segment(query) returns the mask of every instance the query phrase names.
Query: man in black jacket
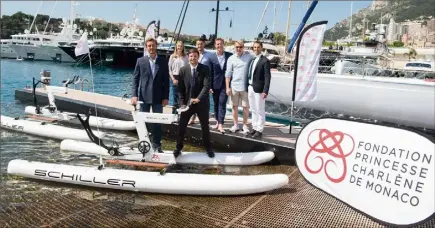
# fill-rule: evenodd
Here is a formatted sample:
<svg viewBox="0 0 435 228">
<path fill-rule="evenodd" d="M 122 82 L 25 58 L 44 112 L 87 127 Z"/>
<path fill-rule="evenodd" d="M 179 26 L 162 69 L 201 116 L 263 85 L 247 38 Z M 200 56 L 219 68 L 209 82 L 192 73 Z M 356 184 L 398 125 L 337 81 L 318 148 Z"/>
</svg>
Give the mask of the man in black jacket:
<svg viewBox="0 0 435 228">
<path fill-rule="evenodd" d="M 140 112 L 150 112 L 151 108 L 153 113 L 163 113 L 163 106 L 168 105 L 169 89 L 169 73 L 167 61 L 164 56 L 157 56 L 157 43 L 155 39 L 149 37 L 145 43 L 148 55 L 138 58 L 133 75 L 132 90 L 132 104 L 135 106 L 138 100 L 144 102 L 140 106 Z M 162 133 L 161 124 L 150 124 L 153 135 L 153 148 L 162 154 L 161 143 Z"/>
<path fill-rule="evenodd" d="M 271 76 L 270 63 L 268 59 L 262 55 L 263 48 L 261 42 L 255 41 L 253 45 L 253 50 L 256 57 L 252 60 L 248 69 L 248 98 L 250 106 L 250 110 L 252 115 L 252 125 L 253 129 L 250 133 L 251 136 L 255 138 L 260 136 L 261 138 L 265 123 L 265 101 L 267 97 L 270 85 Z"/>
<path fill-rule="evenodd" d="M 210 140 L 209 117 L 209 108 L 210 104 L 209 97 L 209 92 L 211 83 L 210 76 L 211 75 L 209 67 L 198 62 L 199 53 L 197 49 L 191 49 L 189 52 L 189 64 L 180 68 L 178 86 L 179 97 L 181 108 L 183 108 L 187 105 L 191 105 L 188 111 L 181 113 L 178 131 L 178 135 L 176 148 L 174 151 L 174 156 L 177 157 L 180 155 L 183 148 L 183 142 L 185 133 L 189 120 L 193 114 L 197 114 L 201 125 L 203 137 L 203 144 L 209 157 L 214 157 L 214 153 L 212 151 Z"/>
</svg>

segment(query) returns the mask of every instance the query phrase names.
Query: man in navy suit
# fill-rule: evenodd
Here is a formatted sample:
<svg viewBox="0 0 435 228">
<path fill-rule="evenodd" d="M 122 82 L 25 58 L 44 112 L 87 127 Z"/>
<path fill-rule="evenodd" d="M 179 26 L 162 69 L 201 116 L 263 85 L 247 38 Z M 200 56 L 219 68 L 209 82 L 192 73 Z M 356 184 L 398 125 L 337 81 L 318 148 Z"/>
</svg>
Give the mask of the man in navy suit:
<svg viewBox="0 0 435 228">
<path fill-rule="evenodd" d="M 133 75 L 132 92 L 132 104 L 136 105 L 138 99 L 143 102 L 140 107 L 140 111 L 149 113 L 151 108 L 153 113 L 163 113 L 163 106 L 168 105 L 169 91 L 169 77 L 168 62 L 164 56 L 157 56 L 157 41 L 152 38 L 148 38 L 145 43 L 148 55 L 138 58 Z M 161 124 L 152 124 L 153 146 L 154 150 L 162 153 L 161 144 L 162 133 Z"/>
<path fill-rule="evenodd" d="M 210 54 L 211 70 L 211 87 L 210 91 L 213 95 L 213 99 L 214 107 L 215 118 L 217 122 L 215 128 L 222 133 L 225 132 L 223 128 L 226 110 L 226 105 L 228 97 L 226 93 L 225 77 L 226 67 L 226 63 L 228 59 L 232 54 L 228 52 L 224 52 L 224 40 L 221 38 L 216 38 L 215 43 L 216 53 Z"/>
</svg>

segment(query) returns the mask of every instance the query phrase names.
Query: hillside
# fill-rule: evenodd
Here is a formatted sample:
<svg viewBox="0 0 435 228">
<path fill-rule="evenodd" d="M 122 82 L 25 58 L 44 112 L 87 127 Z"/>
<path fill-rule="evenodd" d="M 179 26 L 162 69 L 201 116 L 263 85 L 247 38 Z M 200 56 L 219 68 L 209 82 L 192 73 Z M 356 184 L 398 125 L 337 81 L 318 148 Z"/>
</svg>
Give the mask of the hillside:
<svg viewBox="0 0 435 228">
<path fill-rule="evenodd" d="M 428 20 L 430 16 L 435 17 L 434 3 L 433 0 L 404 0 L 398 1 L 388 0 L 388 6 L 380 8 L 374 10 L 370 7 L 362 9 L 352 15 L 352 34 L 353 36 L 362 34 L 364 16 L 370 23 L 381 23 L 381 16 L 382 18 L 382 23 L 387 24 L 392 17 L 397 24 L 408 20 L 420 20 L 424 21 Z M 349 27 L 350 15 L 349 17 L 336 24 L 325 32 L 325 39 L 328 40 L 334 41 L 341 38 L 347 37 L 349 33 Z"/>
</svg>

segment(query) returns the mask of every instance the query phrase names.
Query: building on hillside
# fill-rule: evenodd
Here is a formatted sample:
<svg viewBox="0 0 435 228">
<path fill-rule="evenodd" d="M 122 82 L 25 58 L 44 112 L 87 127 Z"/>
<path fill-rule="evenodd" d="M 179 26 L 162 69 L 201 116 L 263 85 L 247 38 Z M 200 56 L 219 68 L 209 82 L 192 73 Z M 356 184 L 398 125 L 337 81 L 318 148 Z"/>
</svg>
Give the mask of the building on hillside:
<svg viewBox="0 0 435 228">
<path fill-rule="evenodd" d="M 389 5 L 387 4 L 390 2 L 383 0 L 373 0 L 373 2 L 371 6 L 371 10 L 374 10 L 383 8 Z"/>
</svg>

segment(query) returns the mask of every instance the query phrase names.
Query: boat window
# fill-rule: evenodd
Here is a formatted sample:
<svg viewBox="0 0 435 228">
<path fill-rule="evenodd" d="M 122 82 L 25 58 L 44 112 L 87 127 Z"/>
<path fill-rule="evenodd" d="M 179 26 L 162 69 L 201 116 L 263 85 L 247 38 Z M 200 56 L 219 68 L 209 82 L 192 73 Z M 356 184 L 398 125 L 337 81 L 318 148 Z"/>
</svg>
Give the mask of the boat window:
<svg viewBox="0 0 435 228">
<path fill-rule="evenodd" d="M 266 50 L 269 54 L 278 55 L 280 54 L 276 51 L 271 49 L 266 49 Z"/>
<path fill-rule="evenodd" d="M 431 68 L 431 65 L 430 64 L 420 63 L 408 63 L 407 62 L 406 67 L 418 67 Z"/>
<path fill-rule="evenodd" d="M 43 38 L 43 41 L 51 41 L 51 39 Z"/>
</svg>

